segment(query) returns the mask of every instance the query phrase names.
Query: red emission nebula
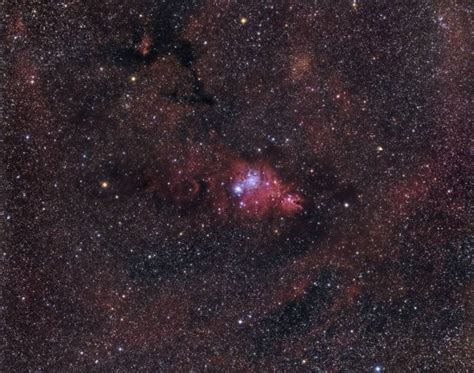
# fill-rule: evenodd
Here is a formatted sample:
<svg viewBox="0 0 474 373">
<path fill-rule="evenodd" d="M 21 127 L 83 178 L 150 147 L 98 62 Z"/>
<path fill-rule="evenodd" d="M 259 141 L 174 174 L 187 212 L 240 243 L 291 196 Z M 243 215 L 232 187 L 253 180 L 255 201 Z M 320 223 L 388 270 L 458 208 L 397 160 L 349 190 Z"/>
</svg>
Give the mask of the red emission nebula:
<svg viewBox="0 0 474 373">
<path fill-rule="evenodd" d="M 291 183 L 282 181 L 274 170 L 265 161 L 250 162 L 234 159 L 237 157 L 227 156 L 225 161 L 221 162 L 218 170 L 212 167 L 206 159 L 199 158 L 200 154 L 186 154 L 184 159 L 180 162 L 175 159 L 171 161 L 166 172 L 146 172 L 146 191 L 155 192 L 177 204 L 198 204 L 205 200 L 207 205 L 211 206 L 214 214 L 254 219 L 273 218 L 287 216 L 292 217 L 303 210 L 303 198 Z"/>
</svg>

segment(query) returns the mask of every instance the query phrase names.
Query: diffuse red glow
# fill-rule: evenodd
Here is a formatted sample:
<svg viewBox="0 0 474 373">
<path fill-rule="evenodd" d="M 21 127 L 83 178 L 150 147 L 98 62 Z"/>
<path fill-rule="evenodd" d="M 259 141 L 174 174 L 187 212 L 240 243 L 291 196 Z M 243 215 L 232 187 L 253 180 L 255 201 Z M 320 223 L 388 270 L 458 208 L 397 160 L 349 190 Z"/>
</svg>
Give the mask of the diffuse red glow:
<svg viewBox="0 0 474 373">
<path fill-rule="evenodd" d="M 157 192 L 157 197 L 165 199 L 171 203 L 206 203 L 212 206 L 215 213 L 220 214 L 224 213 L 228 214 L 258 219 L 270 216 L 294 216 L 303 210 L 302 204 L 303 199 L 290 183 L 285 183 L 271 166 L 263 162 L 257 162 L 253 163 L 240 160 L 225 162 L 221 165 L 222 170 L 211 172 L 211 165 L 198 167 L 193 167 L 193 160 L 189 159 L 181 163 L 182 167 L 173 164 L 169 165 L 170 169 L 160 175 L 154 175 L 149 177 L 148 191 Z"/>
</svg>

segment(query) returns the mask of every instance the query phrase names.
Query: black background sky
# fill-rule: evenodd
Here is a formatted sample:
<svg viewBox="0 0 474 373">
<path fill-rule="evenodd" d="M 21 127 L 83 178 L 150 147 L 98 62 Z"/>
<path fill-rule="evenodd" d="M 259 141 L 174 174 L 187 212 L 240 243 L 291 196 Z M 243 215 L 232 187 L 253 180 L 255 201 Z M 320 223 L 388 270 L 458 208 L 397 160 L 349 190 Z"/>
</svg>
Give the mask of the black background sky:
<svg viewBox="0 0 474 373">
<path fill-rule="evenodd" d="M 303 371 L 360 372 L 466 372 L 474 370 L 469 338 L 472 333 L 472 226 L 469 222 L 469 177 L 473 167 L 469 105 L 472 93 L 470 26 L 472 11 L 467 1 L 142 1 L 7 1 L 3 8 L 3 168 L 4 182 L 2 278 L 4 347 L 3 372 Z"/>
</svg>

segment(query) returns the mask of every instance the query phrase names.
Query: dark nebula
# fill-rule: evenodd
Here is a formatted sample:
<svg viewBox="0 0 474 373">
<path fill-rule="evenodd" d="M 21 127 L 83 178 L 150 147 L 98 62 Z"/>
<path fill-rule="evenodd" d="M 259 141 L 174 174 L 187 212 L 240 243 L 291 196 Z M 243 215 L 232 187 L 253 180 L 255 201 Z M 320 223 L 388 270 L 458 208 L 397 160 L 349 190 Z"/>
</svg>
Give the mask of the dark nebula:
<svg viewBox="0 0 474 373">
<path fill-rule="evenodd" d="M 370 1 L 366 0 L 310 1 L 156 1 L 5 1 L 2 14 L 3 162 L 2 308 L 3 372 L 307 372 L 473 372 L 472 342 L 473 307 L 471 191 L 468 181 L 472 175 L 471 108 L 472 5 L 467 1 Z"/>
</svg>

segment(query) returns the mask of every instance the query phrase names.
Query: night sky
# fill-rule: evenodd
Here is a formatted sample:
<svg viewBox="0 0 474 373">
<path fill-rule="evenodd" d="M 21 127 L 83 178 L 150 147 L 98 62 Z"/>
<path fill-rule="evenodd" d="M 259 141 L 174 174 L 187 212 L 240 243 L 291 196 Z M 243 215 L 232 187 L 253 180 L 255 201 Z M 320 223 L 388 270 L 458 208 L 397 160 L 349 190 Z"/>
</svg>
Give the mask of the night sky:
<svg viewBox="0 0 474 373">
<path fill-rule="evenodd" d="M 200 1 L 19 1 L 4 2 L 2 18 L 3 195 L 2 222 L 2 372 L 472 372 L 473 271 L 472 258 L 474 242 L 470 211 L 473 146 L 470 110 L 472 87 L 470 27 L 473 9 L 468 0 Z"/>
</svg>

